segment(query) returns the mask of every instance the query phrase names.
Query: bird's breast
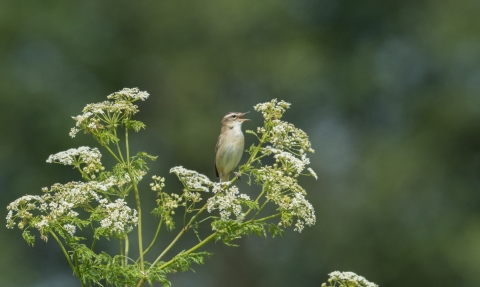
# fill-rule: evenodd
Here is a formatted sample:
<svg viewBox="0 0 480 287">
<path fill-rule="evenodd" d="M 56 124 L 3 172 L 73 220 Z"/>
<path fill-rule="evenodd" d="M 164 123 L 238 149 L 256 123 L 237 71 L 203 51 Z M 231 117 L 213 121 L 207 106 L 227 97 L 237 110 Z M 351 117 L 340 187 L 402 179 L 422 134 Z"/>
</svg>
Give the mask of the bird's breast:
<svg viewBox="0 0 480 287">
<path fill-rule="evenodd" d="M 242 132 L 238 133 L 231 129 L 222 139 L 219 147 L 217 153 L 216 164 L 221 173 L 229 173 L 236 167 L 240 160 L 242 156 L 244 147 L 244 137 Z"/>
</svg>

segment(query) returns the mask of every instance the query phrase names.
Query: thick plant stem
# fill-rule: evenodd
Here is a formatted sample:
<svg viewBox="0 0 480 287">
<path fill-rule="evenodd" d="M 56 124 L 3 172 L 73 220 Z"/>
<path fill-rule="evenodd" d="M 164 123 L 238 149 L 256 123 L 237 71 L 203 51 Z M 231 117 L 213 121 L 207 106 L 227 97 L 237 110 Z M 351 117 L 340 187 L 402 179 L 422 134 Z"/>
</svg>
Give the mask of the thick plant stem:
<svg viewBox="0 0 480 287">
<path fill-rule="evenodd" d="M 120 239 L 118 239 L 119 243 L 120 255 L 122 257 L 124 256 L 123 251 L 123 247 L 122 240 Z M 122 266 L 124 266 L 124 262 L 122 259 Z"/>
<path fill-rule="evenodd" d="M 76 268 L 76 272 L 80 281 L 81 281 L 82 286 L 85 286 L 82 279 L 81 278 L 80 271 L 79 267 L 80 267 L 77 254 L 75 251 L 73 252 Z"/>
<path fill-rule="evenodd" d="M 140 270 L 144 272 L 144 260 L 143 256 L 144 252 L 143 248 L 142 229 L 142 218 L 141 205 L 138 188 L 133 175 L 131 171 L 129 151 L 128 132 L 128 128 L 126 128 L 125 131 L 126 146 L 127 166 L 127 171 L 129 175 L 134 191 L 137 209 L 138 215 L 138 242 L 140 258 Z"/>
<path fill-rule="evenodd" d="M 50 233 L 54 238 L 57 242 L 61 248 L 71 268 L 76 274 L 81 283 L 82 287 L 85 287 L 85 285 L 81 278 L 79 271 L 75 267 L 68 254 L 68 253 L 59 239 L 53 231 L 50 232 Z"/>
<path fill-rule="evenodd" d="M 134 191 L 137 208 L 138 214 L 138 240 L 140 259 L 140 268 L 143 272 L 144 270 L 144 261 L 143 257 L 144 251 L 143 252 L 142 225 L 142 216 L 139 192 L 132 174 L 129 169 L 128 173 L 131 179 L 132 184 L 134 188 Z"/>
<path fill-rule="evenodd" d="M 128 234 L 125 238 L 125 254 L 124 252 L 125 256 L 125 266 L 128 265 L 128 259 L 129 247 L 129 243 Z"/>
<path fill-rule="evenodd" d="M 92 251 L 94 251 L 95 246 L 97 242 L 97 238 L 94 238 L 91 248 Z"/>
</svg>

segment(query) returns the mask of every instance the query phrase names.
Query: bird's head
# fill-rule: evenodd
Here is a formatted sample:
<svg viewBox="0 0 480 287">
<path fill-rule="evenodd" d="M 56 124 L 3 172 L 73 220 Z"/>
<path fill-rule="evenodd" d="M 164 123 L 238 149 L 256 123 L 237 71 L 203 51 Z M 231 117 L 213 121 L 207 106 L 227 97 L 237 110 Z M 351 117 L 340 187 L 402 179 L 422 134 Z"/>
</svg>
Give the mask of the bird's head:
<svg viewBox="0 0 480 287">
<path fill-rule="evenodd" d="M 248 113 L 248 112 L 243 113 L 239 112 L 228 112 L 223 118 L 221 122 L 222 124 L 222 126 L 227 126 L 231 128 L 232 128 L 236 125 L 241 126 L 243 122 L 251 120 L 242 118 L 244 115 Z"/>
</svg>

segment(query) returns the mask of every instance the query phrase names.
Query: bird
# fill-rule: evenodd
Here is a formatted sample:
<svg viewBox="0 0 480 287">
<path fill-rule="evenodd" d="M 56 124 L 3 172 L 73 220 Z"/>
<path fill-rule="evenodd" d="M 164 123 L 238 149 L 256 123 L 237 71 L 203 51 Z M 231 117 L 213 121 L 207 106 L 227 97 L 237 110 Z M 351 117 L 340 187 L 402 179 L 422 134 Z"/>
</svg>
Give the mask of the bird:
<svg viewBox="0 0 480 287">
<path fill-rule="evenodd" d="M 236 167 L 240 161 L 244 150 L 244 136 L 241 127 L 244 122 L 250 120 L 241 118 L 249 112 L 242 113 L 238 112 L 229 112 L 221 119 L 221 132 L 216 145 L 215 154 L 215 170 L 217 178 L 220 178 L 220 182 L 225 182 L 229 181 L 229 176 Z M 235 174 L 239 179 L 240 174 L 235 172 Z"/>
</svg>

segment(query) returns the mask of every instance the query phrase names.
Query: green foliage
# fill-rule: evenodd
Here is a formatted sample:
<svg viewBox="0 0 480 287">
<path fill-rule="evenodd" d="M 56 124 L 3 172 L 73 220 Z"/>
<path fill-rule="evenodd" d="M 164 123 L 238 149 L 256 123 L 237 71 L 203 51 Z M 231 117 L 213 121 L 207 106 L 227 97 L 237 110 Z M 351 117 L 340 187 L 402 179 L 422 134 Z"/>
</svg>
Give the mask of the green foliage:
<svg viewBox="0 0 480 287">
<path fill-rule="evenodd" d="M 212 222 L 212 229 L 217 231 L 216 240 L 222 240 L 226 245 L 234 247 L 238 247 L 238 245 L 230 243 L 234 240 L 242 237 L 242 235 L 256 235 L 260 237 L 265 237 L 266 235 L 264 223 L 248 222 L 241 223 L 237 221 L 233 220 L 216 220 Z"/>
<path fill-rule="evenodd" d="M 124 124 L 125 128 L 135 130 L 133 131 L 138 132 L 142 129 L 145 129 L 146 127 L 146 126 L 143 122 L 129 119 L 124 119 L 123 122 L 123 126 Z"/>
<path fill-rule="evenodd" d="M 113 286 L 129 285 L 134 286 L 135 284 L 142 275 L 138 269 L 134 264 L 125 264 L 125 258 L 118 255 L 113 257 L 103 251 L 97 254 L 83 244 L 72 245 L 73 249 L 73 253 L 78 257 L 78 271 L 81 276 L 81 281 L 85 284 L 91 285 L 92 284 L 103 286 L 102 282 L 104 282 L 108 285 Z"/>
<path fill-rule="evenodd" d="M 204 263 L 204 259 L 205 257 L 209 257 L 213 254 L 208 252 L 186 253 L 182 251 L 182 252 L 173 258 L 173 262 L 170 266 L 165 269 L 167 273 L 171 273 L 182 272 L 190 270 L 194 271 L 193 270 L 191 266 L 194 263 L 198 265 L 203 265 Z"/>
<path fill-rule="evenodd" d="M 29 229 L 28 231 L 27 229 L 22 232 L 22 235 L 24 239 L 27 243 L 28 245 L 33 247 L 35 242 L 35 237 L 31 235 Z"/>
<path fill-rule="evenodd" d="M 278 225 L 276 224 L 269 224 L 268 227 L 268 232 L 272 234 L 272 237 L 280 236 L 284 236 L 285 234 L 284 230 Z"/>
</svg>

